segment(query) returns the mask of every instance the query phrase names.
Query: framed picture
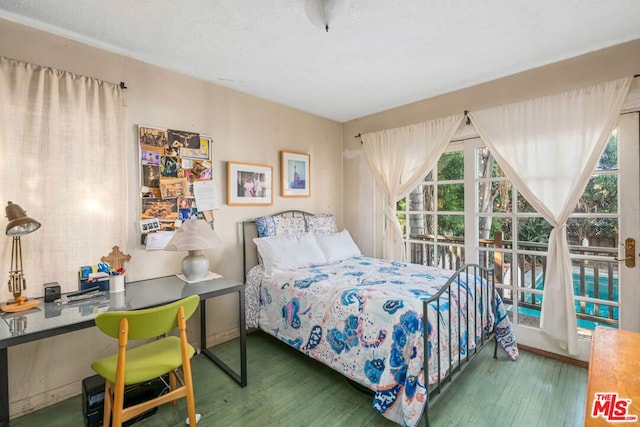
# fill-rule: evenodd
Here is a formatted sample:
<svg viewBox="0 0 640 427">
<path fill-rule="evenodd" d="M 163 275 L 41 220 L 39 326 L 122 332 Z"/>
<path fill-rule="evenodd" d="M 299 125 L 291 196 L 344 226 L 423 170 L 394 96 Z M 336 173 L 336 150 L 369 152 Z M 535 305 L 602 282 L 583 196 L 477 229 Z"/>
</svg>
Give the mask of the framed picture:
<svg viewBox="0 0 640 427">
<path fill-rule="evenodd" d="M 282 197 L 310 197 L 310 155 L 308 154 L 281 151 L 281 193 Z"/>
<path fill-rule="evenodd" d="M 231 162 L 227 162 L 227 181 L 228 185 L 227 198 L 227 204 L 232 206 L 237 205 L 273 205 L 273 167 L 265 165 Z"/>
</svg>

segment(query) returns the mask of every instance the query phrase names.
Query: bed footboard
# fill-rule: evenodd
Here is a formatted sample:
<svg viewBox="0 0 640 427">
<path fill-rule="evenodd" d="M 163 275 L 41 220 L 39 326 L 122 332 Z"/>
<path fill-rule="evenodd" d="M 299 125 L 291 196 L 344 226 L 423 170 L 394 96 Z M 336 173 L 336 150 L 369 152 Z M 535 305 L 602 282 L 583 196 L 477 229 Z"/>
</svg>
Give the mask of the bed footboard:
<svg viewBox="0 0 640 427">
<path fill-rule="evenodd" d="M 427 395 L 423 418 L 426 426 L 429 426 L 429 406 L 435 402 L 454 380 L 468 365 L 482 349 L 493 339 L 494 343 L 494 352 L 493 357 L 497 359 L 497 350 L 498 344 L 493 327 L 489 327 L 485 325 L 493 325 L 496 318 L 495 278 L 493 268 L 485 268 L 475 264 L 468 264 L 459 268 L 440 291 L 435 295 L 424 301 L 423 306 L 424 379 Z M 429 386 L 429 341 L 428 308 L 430 304 L 438 313 L 442 304 L 447 304 L 450 308 L 454 299 L 458 301 L 460 309 L 456 312 L 449 311 L 450 316 L 458 316 L 457 322 L 448 321 L 444 328 L 448 328 L 447 338 L 449 342 L 442 346 L 440 344 L 442 326 L 440 316 L 436 316 L 436 324 L 430 326 L 436 328 L 438 342 L 432 342 L 432 351 L 436 352 L 433 359 L 437 365 L 437 381 Z M 449 365 L 441 366 L 441 348 L 453 349 L 455 339 L 460 346 L 456 360 L 446 356 Z M 465 286 L 469 289 L 474 289 L 473 293 L 465 292 L 463 296 L 461 290 Z M 471 326 L 467 320 L 471 315 L 474 320 Z M 459 338 L 466 333 L 468 338 L 464 341 Z M 444 376 L 439 375 L 443 368 L 447 371 Z M 452 329 L 452 323 L 457 323 L 457 328 Z"/>
</svg>

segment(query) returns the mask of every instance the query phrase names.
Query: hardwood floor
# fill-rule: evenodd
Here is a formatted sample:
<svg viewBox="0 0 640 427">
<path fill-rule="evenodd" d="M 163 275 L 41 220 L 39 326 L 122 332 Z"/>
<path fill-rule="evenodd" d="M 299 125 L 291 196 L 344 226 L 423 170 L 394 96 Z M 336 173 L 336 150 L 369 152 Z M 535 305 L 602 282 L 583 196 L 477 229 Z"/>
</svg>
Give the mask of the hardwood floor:
<svg viewBox="0 0 640 427">
<path fill-rule="evenodd" d="M 201 354 L 195 357 L 192 364 L 196 398 L 196 410 L 203 415 L 199 427 L 218 426 L 262 427 L 266 426 L 309 427 L 342 426 L 396 426 L 371 409 L 371 397 L 358 391 L 332 370 L 291 349 L 262 332 L 248 334 L 248 387 L 241 388 Z M 522 351 L 520 361 L 512 362 L 499 350 L 499 360 L 492 359 L 492 348 L 486 348 L 431 409 L 430 416 L 432 426 L 540 426 L 551 427 L 583 425 L 587 373 L 586 369 Z M 11 427 L 31 427 L 35 426 L 62 427 L 84 426 L 80 395 L 55 405 L 10 421 Z M 144 427 L 184 426 L 186 417 L 185 403 L 183 399 L 176 408 L 166 405 L 150 417 L 133 425 Z M 214 352 L 237 370 L 238 344 L 236 340 L 214 348 Z"/>
</svg>

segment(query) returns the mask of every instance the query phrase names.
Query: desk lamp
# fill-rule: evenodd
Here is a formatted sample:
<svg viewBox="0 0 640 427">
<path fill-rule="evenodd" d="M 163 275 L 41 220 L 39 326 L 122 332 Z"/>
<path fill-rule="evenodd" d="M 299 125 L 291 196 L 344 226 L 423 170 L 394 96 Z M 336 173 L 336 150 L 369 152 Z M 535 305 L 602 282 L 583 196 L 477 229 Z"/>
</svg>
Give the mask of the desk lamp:
<svg viewBox="0 0 640 427">
<path fill-rule="evenodd" d="M 174 236 L 166 245 L 165 250 L 172 251 L 188 251 L 188 255 L 183 258 L 181 266 L 182 268 L 182 273 L 189 282 L 201 281 L 209 271 L 209 258 L 201 253 L 202 250 L 210 249 L 222 246 L 222 241 L 207 222 L 201 219 L 192 218 L 185 221 L 179 229 L 175 232 Z"/>
<path fill-rule="evenodd" d="M 28 217 L 26 213 L 20 206 L 9 201 L 6 207 L 6 216 L 9 221 L 6 227 L 6 235 L 13 237 L 11 259 L 11 269 L 9 275 L 8 288 L 13 294 L 15 300 L 9 302 L 0 308 L 3 311 L 10 311 L 12 312 L 26 310 L 39 304 L 40 300 L 27 301 L 27 297 L 22 296 L 22 291 L 26 290 L 26 281 L 24 277 L 23 268 L 21 244 L 21 236 L 26 235 L 40 228 L 41 224 L 33 218 Z"/>
</svg>

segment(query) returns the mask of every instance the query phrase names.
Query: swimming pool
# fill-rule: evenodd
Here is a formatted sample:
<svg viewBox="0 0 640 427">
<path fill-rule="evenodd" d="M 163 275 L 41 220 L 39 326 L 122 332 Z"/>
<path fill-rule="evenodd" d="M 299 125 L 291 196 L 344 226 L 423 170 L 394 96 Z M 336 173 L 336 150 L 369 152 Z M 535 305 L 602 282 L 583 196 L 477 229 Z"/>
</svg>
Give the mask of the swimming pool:
<svg viewBox="0 0 640 427">
<path fill-rule="evenodd" d="M 585 297 L 602 299 L 608 301 L 618 301 L 618 276 L 612 277 L 612 296 L 609 295 L 609 281 L 606 273 L 598 276 L 598 296 L 595 295 L 595 280 L 593 275 L 584 275 Z M 581 313 L 593 316 L 601 317 L 605 319 L 609 319 L 609 306 L 598 304 L 598 309 L 596 314 L 596 304 L 589 302 L 585 302 L 575 301 L 575 307 L 576 313 Z M 612 326 L 609 324 L 577 318 L 578 327 L 592 330 L 597 326 Z M 581 295 L 580 288 L 580 273 L 573 271 L 573 281 L 574 295 L 578 296 Z M 523 307 L 519 307 L 519 313 L 529 316 L 540 317 L 540 310 Z M 543 290 L 543 279 L 541 272 L 536 278 L 536 289 Z M 611 307 L 613 310 L 613 319 L 618 320 L 618 307 Z M 536 304 L 541 304 L 542 299 L 540 295 L 536 295 Z M 584 304 L 584 311 L 581 311 L 581 304 Z"/>
</svg>

